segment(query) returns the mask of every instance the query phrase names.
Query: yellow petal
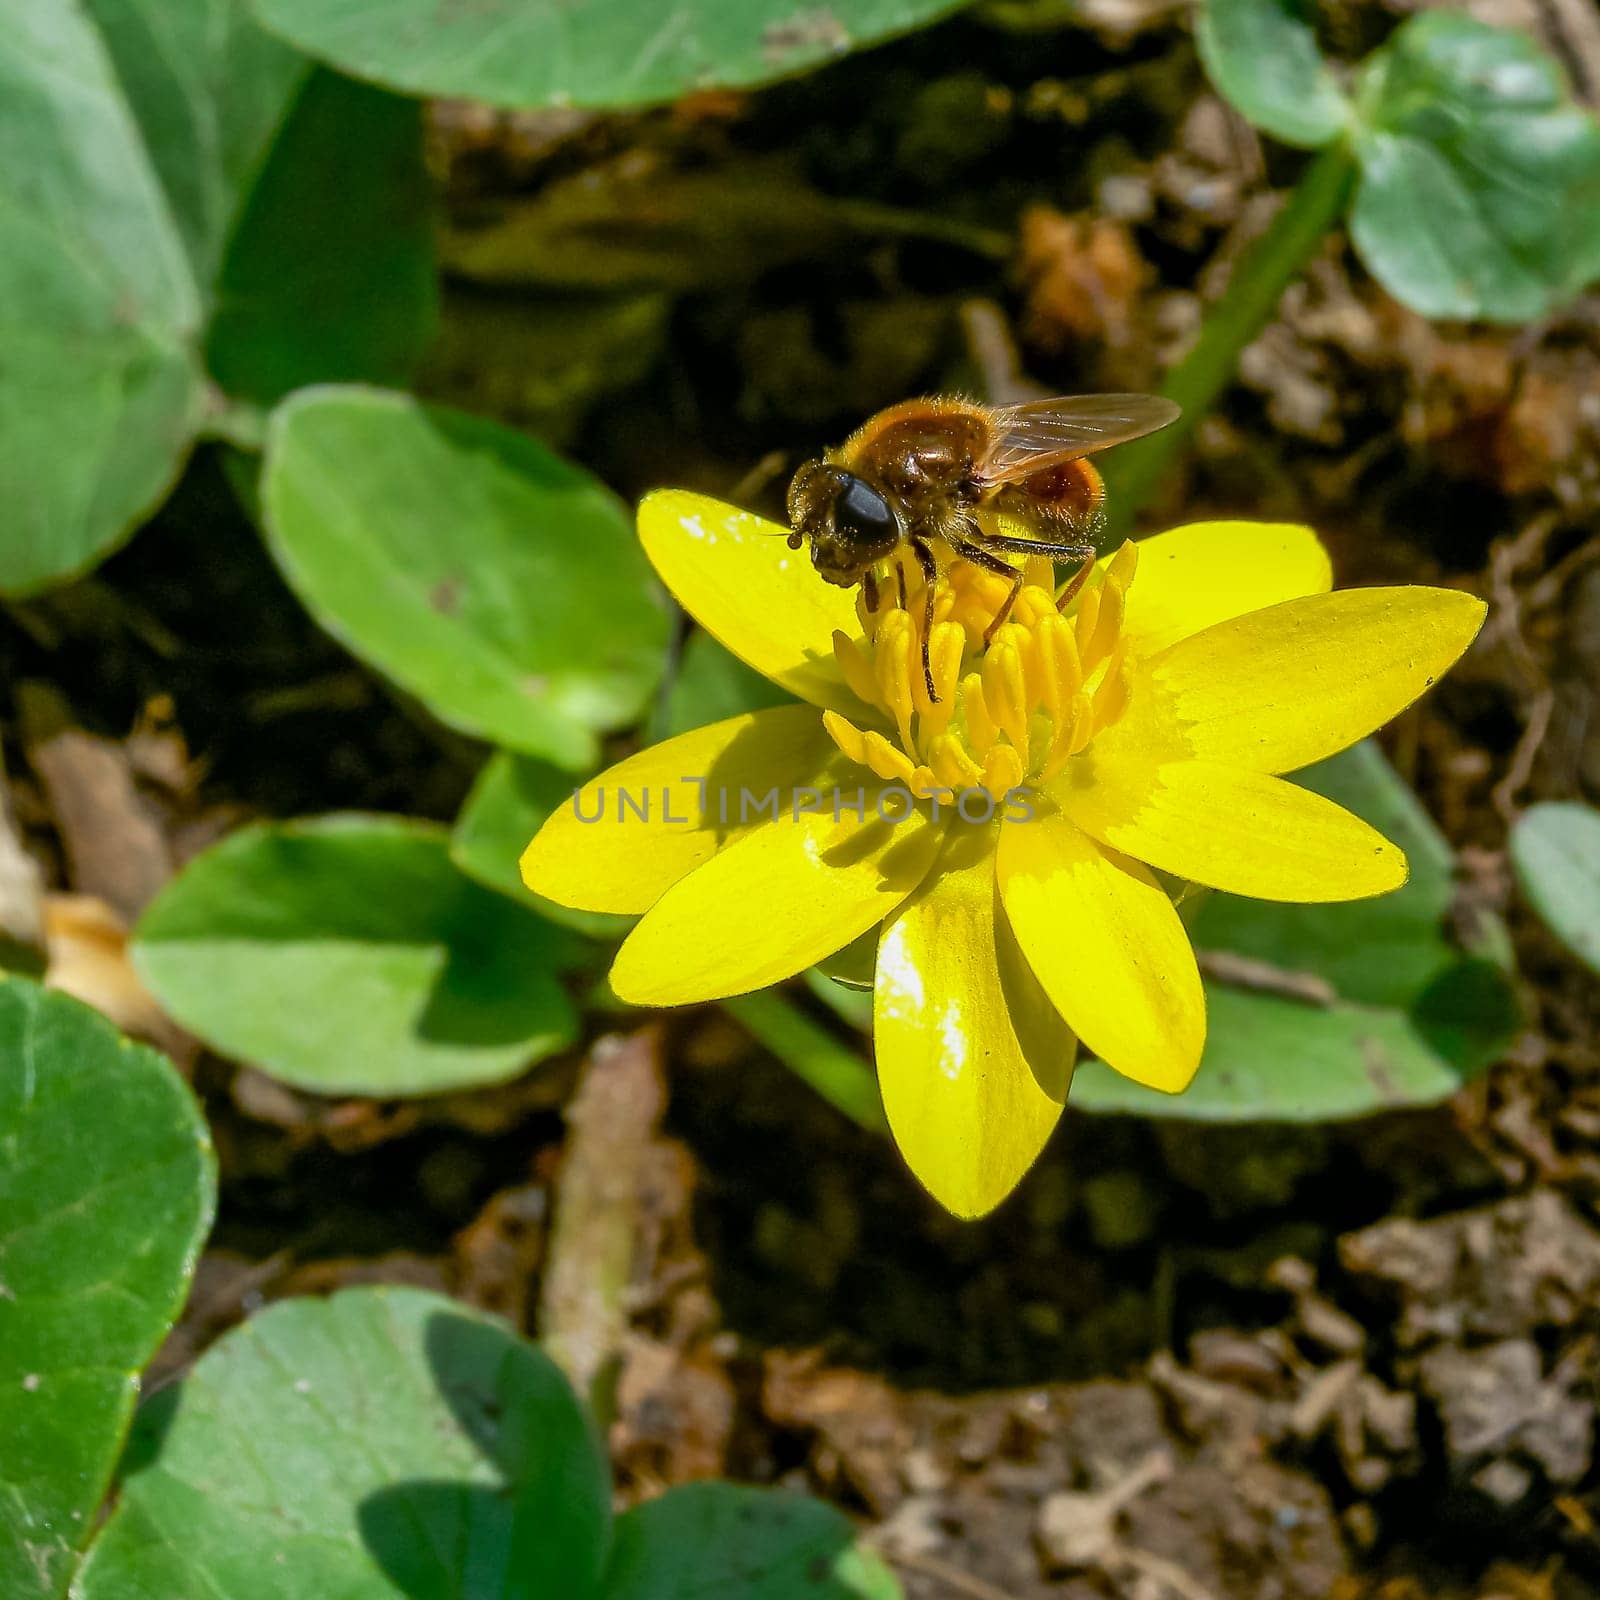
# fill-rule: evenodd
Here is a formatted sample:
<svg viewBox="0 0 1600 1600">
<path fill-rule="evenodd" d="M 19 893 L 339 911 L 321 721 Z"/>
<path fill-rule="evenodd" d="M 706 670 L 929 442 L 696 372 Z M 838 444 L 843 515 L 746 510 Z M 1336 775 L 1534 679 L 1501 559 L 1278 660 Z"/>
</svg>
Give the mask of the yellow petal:
<svg viewBox="0 0 1600 1600">
<path fill-rule="evenodd" d="M 1483 601 L 1459 591 L 1415 586 L 1346 590 L 1289 601 L 1215 625 L 1172 646 L 1136 669 L 1128 711 L 1111 732 L 1116 749 L 1140 746 L 1173 759 L 1187 755 L 1273 774 L 1295 770 L 1345 749 L 1393 718 L 1437 681 L 1471 644 L 1487 612 Z"/>
<path fill-rule="evenodd" d="M 858 717 L 863 705 L 848 685 L 834 656 L 833 636 L 836 629 L 855 639 L 861 632 L 855 609 L 856 589 L 833 586 L 819 578 L 806 551 L 791 551 L 786 544 L 787 528 L 703 495 L 670 489 L 649 494 L 640 505 L 638 523 L 641 542 L 658 573 L 682 606 L 718 641 L 758 671 L 802 699 Z"/>
<path fill-rule="evenodd" d="M 715 854 L 719 846 L 761 821 L 755 805 L 776 788 L 782 805 L 794 788 L 813 785 L 836 752 L 814 708 L 796 705 L 771 708 L 702 727 L 642 751 L 585 784 L 572 801 L 553 812 L 520 859 L 523 880 L 531 890 L 559 904 L 585 910 L 636 914 L 646 911 L 670 885 Z"/>
<path fill-rule="evenodd" d="M 865 823 L 846 810 L 834 819 L 831 790 L 821 812 L 788 813 L 735 841 L 664 893 L 623 944 L 611 972 L 611 985 L 620 998 L 635 1005 L 671 1006 L 750 992 L 782 980 L 827 957 L 882 921 L 921 881 L 937 853 L 943 830 L 917 811 L 899 821 L 884 821 L 875 810 L 876 788 L 867 789 Z"/>
<path fill-rule="evenodd" d="M 1146 867 L 1099 845 L 1066 816 L 1040 808 L 1032 821 L 1003 825 L 996 865 L 1005 909 L 1023 953 L 1048 996 L 1085 1045 L 1117 1071 L 1158 1091 L 1178 1092 L 1188 1084 L 1198 1066 L 1205 1038 L 1205 1001 L 1194 954 L 1175 908 Z"/>
<path fill-rule="evenodd" d="M 1071 1077 L 1076 1042 L 1023 960 L 997 901 L 992 830 L 958 826 L 937 866 L 885 925 L 878 949 L 874 988 L 874 1040 L 882 1100 L 897 1144 L 914 1174 L 946 1209 L 963 1218 L 989 1213 L 1012 1191 L 1044 1145 L 1060 1116 Z"/>
<path fill-rule="evenodd" d="M 1099 758 L 1095 749 L 1067 766 L 1050 792 L 1063 811 L 1094 838 L 1154 867 L 1208 887 L 1268 900 L 1322 902 L 1358 899 L 1394 890 L 1406 881 L 1407 867 L 1402 852 L 1359 818 L 1328 799 L 1273 776 L 1210 763 Z"/>
<path fill-rule="evenodd" d="M 1311 528 L 1289 524 L 1240 521 L 1219 521 L 1191 524 L 1139 541 L 1137 575 L 1128 592 L 1124 634 L 1144 657 L 1216 623 L 1289 599 L 1328 591 L 1333 579 L 1328 555 Z"/>
</svg>

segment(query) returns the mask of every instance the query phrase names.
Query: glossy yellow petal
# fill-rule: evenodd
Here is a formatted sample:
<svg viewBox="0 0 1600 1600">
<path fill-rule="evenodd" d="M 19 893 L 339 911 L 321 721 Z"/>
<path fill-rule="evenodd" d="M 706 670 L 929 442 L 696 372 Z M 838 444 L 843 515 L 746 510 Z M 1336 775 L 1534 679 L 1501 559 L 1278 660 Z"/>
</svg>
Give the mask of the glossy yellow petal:
<svg viewBox="0 0 1600 1600">
<path fill-rule="evenodd" d="M 1327 553 L 1311 528 L 1290 524 L 1241 521 L 1215 521 L 1187 525 L 1139 541 L 1137 575 L 1128 593 L 1124 632 L 1138 654 L 1147 656 L 1213 624 L 1286 600 L 1329 591 L 1333 574 Z"/>
<path fill-rule="evenodd" d="M 1138 747 L 1170 759 L 1192 756 L 1275 774 L 1295 770 L 1346 748 L 1393 718 L 1433 685 L 1470 645 L 1487 613 L 1483 601 L 1459 591 L 1414 586 L 1345 590 L 1293 600 L 1226 621 L 1182 640 L 1135 669 L 1128 711 L 1109 734 L 1116 750 Z"/>
<path fill-rule="evenodd" d="M 726 997 L 762 988 L 789 977 L 844 947 L 890 914 L 922 880 L 937 853 L 944 829 L 916 811 L 898 822 L 881 820 L 869 789 L 864 823 L 848 812 L 789 813 L 735 841 L 667 891 L 623 943 L 611 972 L 611 985 L 620 998 L 635 1005 L 670 1006 Z"/>
<path fill-rule="evenodd" d="M 1003 905 L 1021 948 L 1047 995 L 1083 1042 L 1111 1067 L 1136 1081 L 1165 1092 L 1182 1091 L 1198 1066 L 1205 1038 L 1205 1000 L 1193 951 L 1175 908 L 1146 867 L 1098 844 L 1066 816 L 1042 808 L 1031 822 L 1011 822 L 1002 827 L 997 863 Z"/>
<path fill-rule="evenodd" d="M 788 529 L 709 497 L 677 489 L 648 494 L 639 507 L 638 528 L 644 549 L 670 591 L 702 627 L 747 664 L 802 699 L 859 718 L 863 705 L 847 685 L 833 653 L 833 633 L 837 628 L 853 638 L 861 632 L 855 608 L 856 590 L 834 586 L 819 578 L 806 551 L 790 551 L 785 540 Z"/>
<path fill-rule="evenodd" d="M 670 885 L 715 854 L 719 846 L 762 820 L 756 805 L 775 789 L 781 804 L 795 787 L 813 786 L 836 752 L 814 708 L 796 705 L 771 708 L 702 727 L 647 749 L 600 774 L 548 818 L 521 858 L 522 877 L 531 890 L 557 903 L 583 910 L 636 914 L 646 911 Z"/>
<path fill-rule="evenodd" d="M 1076 1042 L 1023 960 L 996 896 L 993 830 L 957 826 L 937 866 L 885 925 L 878 949 L 874 986 L 874 1043 L 883 1104 L 897 1144 L 914 1174 L 945 1208 L 961 1218 L 989 1213 L 1011 1192 L 1041 1150 L 1059 1119 L 1071 1078 Z"/>
<path fill-rule="evenodd" d="M 1163 871 L 1219 890 L 1269 900 L 1320 902 L 1359 899 L 1393 890 L 1405 882 L 1408 869 L 1402 852 L 1363 821 L 1329 799 L 1276 777 L 1212 763 L 1103 758 L 1094 751 L 1068 765 L 1050 792 L 1063 811 L 1094 838 Z"/>
</svg>

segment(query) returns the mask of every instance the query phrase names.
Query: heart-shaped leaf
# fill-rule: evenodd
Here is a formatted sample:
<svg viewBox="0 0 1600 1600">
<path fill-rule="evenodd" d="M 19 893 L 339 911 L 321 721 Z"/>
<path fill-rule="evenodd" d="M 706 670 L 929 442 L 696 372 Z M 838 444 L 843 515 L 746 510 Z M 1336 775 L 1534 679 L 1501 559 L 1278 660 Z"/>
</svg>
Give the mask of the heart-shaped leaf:
<svg viewBox="0 0 1600 1600">
<path fill-rule="evenodd" d="M 1510 839 L 1510 855 L 1521 891 L 1548 927 L 1581 960 L 1600 973 L 1600 811 L 1578 802 L 1548 802 L 1533 806 L 1518 820 Z"/>
<path fill-rule="evenodd" d="M 853 1525 L 838 1511 L 809 1497 L 724 1483 L 686 1484 L 625 1513 L 617 1520 L 603 1600 L 858 1600 L 899 1600 L 901 1588 L 884 1564 L 855 1545 Z"/>
<path fill-rule="evenodd" d="M 1316 1004 L 1213 982 L 1207 984 L 1208 1034 L 1203 1064 L 1190 1087 L 1178 1096 L 1161 1095 L 1119 1075 L 1095 1059 L 1079 1063 L 1069 1102 L 1076 1110 L 1127 1113 L 1195 1121 L 1324 1121 L 1435 1103 L 1456 1093 L 1467 1079 L 1437 1052 L 1414 1021 L 1400 1010 L 1343 1003 Z"/>
<path fill-rule="evenodd" d="M 310 70 L 305 57 L 261 28 L 241 0 L 84 0 L 82 8 L 94 21 L 114 68 L 120 90 L 141 132 L 134 141 L 154 169 L 186 247 L 195 280 L 206 294 L 217 279 L 233 228 L 282 123 Z"/>
<path fill-rule="evenodd" d="M 422 1094 L 506 1079 L 571 1042 L 577 1029 L 573 1006 L 555 974 L 578 957 L 572 935 L 466 878 L 451 864 L 443 831 L 421 822 L 372 816 L 333 816 L 310 821 L 245 828 L 196 858 L 154 901 L 137 927 L 133 955 L 138 972 L 166 1011 L 215 1048 L 297 1086 L 324 1093 Z"/>
<path fill-rule="evenodd" d="M 1366 265 L 1388 290 L 1423 315 L 1519 322 L 1538 318 L 1600 275 L 1600 121 L 1571 101 L 1558 64 L 1525 35 L 1443 9 L 1413 17 L 1364 68 L 1356 146 L 1362 172 L 1350 221 L 1352 238 Z"/>
<path fill-rule="evenodd" d="M 0 33 L 0 393 L 0 498 L 8 508 L 0 552 L 0 590 L 24 594 L 77 574 L 108 553 L 163 496 L 180 469 L 213 398 L 200 369 L 209 318 L 219 318 L 209 342 L 215 375 L 243 396 L 272 398 L 284 383 L 336 377 L 391 377 L 408 366 L 429 326 L 432 291 L 431 219 L 420 197 L 421 129 L 416 107 L 314 76 L 308 61 L 256 25 L 242 0 L 16 0 Z"/>
<path fill-rule="evenodd" d="M 84 568 L 106 551 L 166 491 L 186 454 L 198 417 L 202 392 L 194 347 L 202 317 L 201 297 L 169 204 L 146 158 L 142 140 L 102 41 L 82 9 L 54 0 L 16 0 L 0 33 L 0 350 L 0 501 L 7 509 L 0 549 L 0 589 L 25 593 Z"/>
<path fill-rule="evenodd" d="M 140 1373 L 177 1317 L 214 1208 L 214 1164 L 204 1123 L 189 1092 L 164 1056 L 126 1040 L 88 1006 L 17 979 L 0 979 L 0 1591 L 11 1600 L 46 1600 L 63 1593 L 78 1551 L 87 1543 L 132 1414 Z"/>
<path fill-rule="evenodd" d="M 651 0 L 482 0 L 470 6 L 440 6 L 436 0 L 351 0 L 334 7 L 321 0 L 256 0 L 259 15 L 273 30 L 348 72 L 422 96 L 458 96 L 509 106 L 623 107 L 662 101 L 702 87 L 748 85 L 775 79 L 897 33 L 955 9 L 963 0 L 862 0 L 819 6 L 796 0 L 682 0 L 668 7 Z"/>
<path fill-rule="evenodd" d="M 1296 780 L 1336 800 L 1376 826 L 1406 851 L 1412 872 L 1407 885 L 1392 894 L 1349 904 L 1298 906 L 1212 895 L 1191 921 L 1196 946 L 1213 956 L 1206 1052 L 1196 1079 L 1181 1096 L 1166 1096 L 1133 1084 L 1095 1060 L 1081 1063 L 1070 1093 L 1073 1108 L 1205 1120 L 1321 1120 L 1446 1099 L 1497 1056 L 1519 1027 L 1517 1003 L 1504 967 L 1509 958 L 1503 927 L 1483 916 L 1466 952 L 1447 935 L 1454 890 L 1451 855 L 1442 835 L 1370 741 L 1296 776 Z"/>
<path fill-rule="evenodd" d="M 431 190 L 424 160 L 421 105 L 321 70 L 310 71 L 251 191 L 223 262 L 205 354 L 211 375 L 229 395 L 266 405 L 299 386 L 330 381 L 400 382 L 411 373 L 433 334 L 437 310 Z"/>
<path fill-rule="evenodd" d="M 1314 9 L 1308 0 L 1205 0 L 1196 19 L 1196 42 L 1212 85 L 1251 123 L 1290 145 L 1318 149 L 1340 135 L 1349 121 L 1350 104 L 1318 46 L 1314 28 Z"/>
<path fill-rule="evenodd" d="M 273 414 L 263 486 L 263 503 L 271 547 L 290 584 L 325 628 L 453 726 L 577 771 L 596 763 L 599 731 L 624 726 L 639 716 L 663 668 L 668 616 L 624 507 L 601 485 L 524 435 L 489 422 L 378 391 L 332 388 L 299 392 Z"/>
<path fill-rule="evenodd" d="M 75 1600 L 297 1600 L 336 1595 L 345 1600 L 450 1600 L 482 1594 L 517 1600 L 593 1600 L 607 1547 L 610 1484 L 596 1432 L 554 1363 L 502 1327 L 440 1297 L 409 1289 L 374 1288 L 279 1304 L 253 1318 L 206 1353 L 180 1387 L 160 1395 L 141 1413 L 116 1509 L 74 1587 Z"/>
</svg>

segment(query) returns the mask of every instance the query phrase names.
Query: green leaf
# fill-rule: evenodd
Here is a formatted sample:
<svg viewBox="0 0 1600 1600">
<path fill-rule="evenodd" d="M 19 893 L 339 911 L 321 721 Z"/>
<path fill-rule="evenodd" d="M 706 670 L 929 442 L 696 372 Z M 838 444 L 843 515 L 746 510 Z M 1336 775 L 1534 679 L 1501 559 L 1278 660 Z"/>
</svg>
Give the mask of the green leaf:
<svg viewBox="0 0 1600 1600">
<path fill-rule="evenodd" d="M 200 409 L 201 387 L 194 351 L 202 300 L 167 200 L 155 178 L 104 46 L 82 11 L 59 0 L 14 0 L 0 34 L 0 384 L 0 501 L 7 509 L 0 537 L 0 590 L 24 594 L 82 570 L 107 551 L 167 491 L 187 452 Z"/>
<path fill-rule="evenodd" d="M 421 106 L 323 71 L 312 72 L 255 183 L 222 269 L 206 356 L 214 378 L 232 395 L 270 405 L 294 388 L 320 381 L 398 382 L 408 377 L 433 333 L 437 310 L 431 195 L 425 166 Z"/>
<path fill-rule="evenodd" d="M 626 107 L 671 99 L 688 91 L 716 85 L 745 86 L 775 79 L 924 23 L 956 8 L 962 0 L 850 0 L 850 4 L 814 4 L 807 0 L 679 0 L 669 7 L 652 0 L 484 0 L 472 5 L 442 6 L 435 0 L 351 0 L 334 7 L 321 0 L 256 0 L 258 14 L 271 29 L 352 74 L 423 96 L 459 96 L 506 106 Z"/>
<path fill-rule="evenodd" d="M 1201 1067 L 1190 1089 L 1175 1098 L 1142 1088 L 1093 1060 L 1079 1065 L 1070 1100 L 1076 1109 L 1219 1121 L 1332 1119 L 1445 1099 L 1497 1057 L 1521 1024 L 1507 971 L 1504 931 L 1493 919 L 1482 922 L 1466 952 L 1447 933 L 1454 893 L 1452 856 L 1442 834 L 1371 741 L 1296 775 L 1296 781 L 1339 802 L 1370 822 L 1406 850 L 1412 873 L 1405 887 L 1387 896 L 1345 904 L 1301 906 L 1258 902 L 1221 894 L 1207 897 L 1190 923 L 1197 948 L 1235 959 L 1240 975 L 1260 978 L 1256 988 L 1208 980 L 1208 1041 Z"/>
<path fill-rule="evenodd" d="M 593 1427 L 553 1362 L 502 1327 L 438 1296 L 408 1289 L 376 1288 L 281 1303 L 254 1317 L 205 1354 L 181 1386 L 158 1397 L 142 1414 L 118 1505 L 74 1588 L 75 1600 L 243 1600 L 450 1600 L 486 1594 L 513 1600 L 592 1600 L 606 1552 L 610 1489 L 606 1462 Z"/>
<path fill-rule="evenodd" d="M 303 1088 L 324 1093 L 421 1094 L 504 1080 L 569 1044 L 577 1033 L 573 1007 L 555 974 L 576 959 L 572 936 L 462 876 L 450 862 L 444 831 L 406 819 L 347 815 L 242 829 L 197 858 L 156 898 L 136 929 L 132 958 L 147 985 L 168 1013 L 219 1051 Z"/>
<path fill-rule="evenodd" d="M 602 1600 L 900 1600 L 901 1588 L 887 1567 L 855 1545 L 853 1526 L 842 1514 L 815 1499 L 791 1493 L 722 1483 L 696 1483 L 679 1487 L 627 1512 L 617 1520 Z"/>
<path fill-rule="evenodd" d="M 1411 19 L 1364 68 L 1356 149 L 1363 170 L 1350 220 L 1352 238 L 1366 265 L 1391 293 L 1425 316 L 1520 322 L 1541 317 L 1600 275 L 1600 122 L 1571 101 L 1558 64 L 1525 35 L 1440 9 Z"/>
<path fill-rule="evenodd" d="M 1196 23 L 1196 42 L 1210 82 L 1248 121 L 1285 143 L 1305 148 L 1320 148 L 1339 136 L 1349 121 L 1351 106 L 1316 41 L 1311 0 L 1205 0 Z"/>
<path fill-rule="evenodd" d="M 215 283 L 237 217 L 280 126 L 310 70 L 304 57 L 258 27 L 243 0 L 83 0 L 83 7 L 98 27 L 127 101 L 142 132 L 143 149 L 154 168 L 186 246 L 196 281 L 207 291 Z"/>
<path fill-rule="evenodd" d="M 417 109 L 313 74 L 308 61 L 258 28 L 240 0 L 16 0 L 0 41 L 0 391 L 0 499 L 8 509 L 0 544 L 0 591 L 25 594 L 81 573 L 110 551 L 168 492 L 199 430 L 222 408 L 200 369 L 210 316 L 220 319 L 209 345 L 217 376 L 251 398 L 271 398 L 286 384 L 333 377 L 391 377 L 407 369 L 429 327 L 432 266 L 427 210 L 418 200 L 422 137 Z"/>
<path fill-rule="evenodd" d="M 538 760 L 500 751 L 482 769 L 454 825 L 450 846 L 451 857 L 463 873 L 515 900 L 533 906 L 551 920 L 599 939 L 616 940 L 624 936 L 636 919 L 619 915 L 572 910 L 532 893 L 522 882 L 518 862 L 534 835 L 555 808 L 571 803 L 576 785 L 571 775 Z"/>
<path fill-rule="evenodd" d="M 726 718 L 793 702 L 793 697 L 732 654 L 708 634 L 697 630 L 686 641 L 668 692 L 651 717 L 650 739 L 663 740 Z"/>
<path fill-rule="evenodd" d="M 1556 937 L 1586 965 L 1600 972 L 1600 811 L 1578 802 L 1547 802 L 1533 806 L 1518 820 L 1510 839 L 1510 857 L 1522 893 Z"/>
<path fill-rule="evenodd" d="M 43 1600 L 63 1593 L 78 1551 L 86 1544 L 119 1454 L 138 1390 L 138 1375 L 178 1316 L 214 1207 L 215 1169 L 205 1126 L 192 1097 L 164 1056 L 123 1039 L 101 1016 L 78 1002 L 17 979 L 0 980 L 0 1591 L 11 1600 Z"/>
<path fill-rule="evenodd" d="M 1380 1110 L 1435 1103 L 1457 1093 L 1466 1079 L 1435 1052 L 1406 1014 L 1390 1009 L 1339 1004 L 1323 1007 L 1271 994 L 1250 993 L 1221 983 L 1207 983 L 1208 1039 L 1201 1067 L 1191 1086 L 1179 1096 L 1167 1096 L 1134 1083 L 1094 1059 L 1080 1062 L 1069 1101 L 1076 1110 L 1130 1113 L 1195 1121 L 1322 1121 L 1366 1115 Z"/>
<path fill-rule="evenodd" d="M 600 484 L 526 437 L 499 425 L 383 392 L 332 388 L 297 392 L 276 411 L 270 429 L 262 493 L 270 546 L 289 582 L 322 626 L 454 727 L 577 771 L 596 764 L 599 731 L 625 726 L 640 715 L 663 667 L 668 619 L 625 509 Z"/>
</svg>

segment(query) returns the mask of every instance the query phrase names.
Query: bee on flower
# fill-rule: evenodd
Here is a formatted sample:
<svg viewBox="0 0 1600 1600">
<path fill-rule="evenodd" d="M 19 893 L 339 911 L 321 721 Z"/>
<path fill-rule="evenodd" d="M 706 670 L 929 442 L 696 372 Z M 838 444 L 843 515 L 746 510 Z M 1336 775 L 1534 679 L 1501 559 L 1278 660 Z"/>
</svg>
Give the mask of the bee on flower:
<svg viewBox="0 0 1600 1600">
<path fill-rule="evenodd" d="M 1462 655 L 1484 620 L 1483 602 L 1463 592 L 1418 586 L 1331 591 L 1331 564 L 1313 532 L 1298 526 L 1242 522 L 1198 523 L 1125 546 L 1097 566 L 1063 613 L 1049 561 L 1028 558 L 1017 581 L 965 560 L 908 575 L 903 594 L 869 610 L 863 595 L 825 584 L 781 543 L 790 531 L 702 495 L 665 490 L 641 504 L 640 539 L 666 585 L 707 632 L 798 700 L 701 728 L 645 750 L 595 778 L 547 821 L 522 858 L 528 887 L 565 906 L 641 916 L 611 968 L 614 992 L 637 1006 L 677 1006 L 729 997 L 779 983 L 865 937 L 873 938 L 874 1052 L 887 1121 L 912 1172 L 954 1214 L 982 1216 L 1013 1190 L 1051 1134 L 1067 1098 L 1078 1041 L 1116 1070 L 1159 1091 L 1182 1092 L 1199 1066 L 1206 1033 L 1205 999 L 1194 953 L 1167 884 L 1180 881 L 1271 901 L 1329 902 L 1383 894 L 1406 881 L 1403 853 L 1356 816 L 1282 777 L 1349 747 L 1407 707 Z"/>
</svg>

